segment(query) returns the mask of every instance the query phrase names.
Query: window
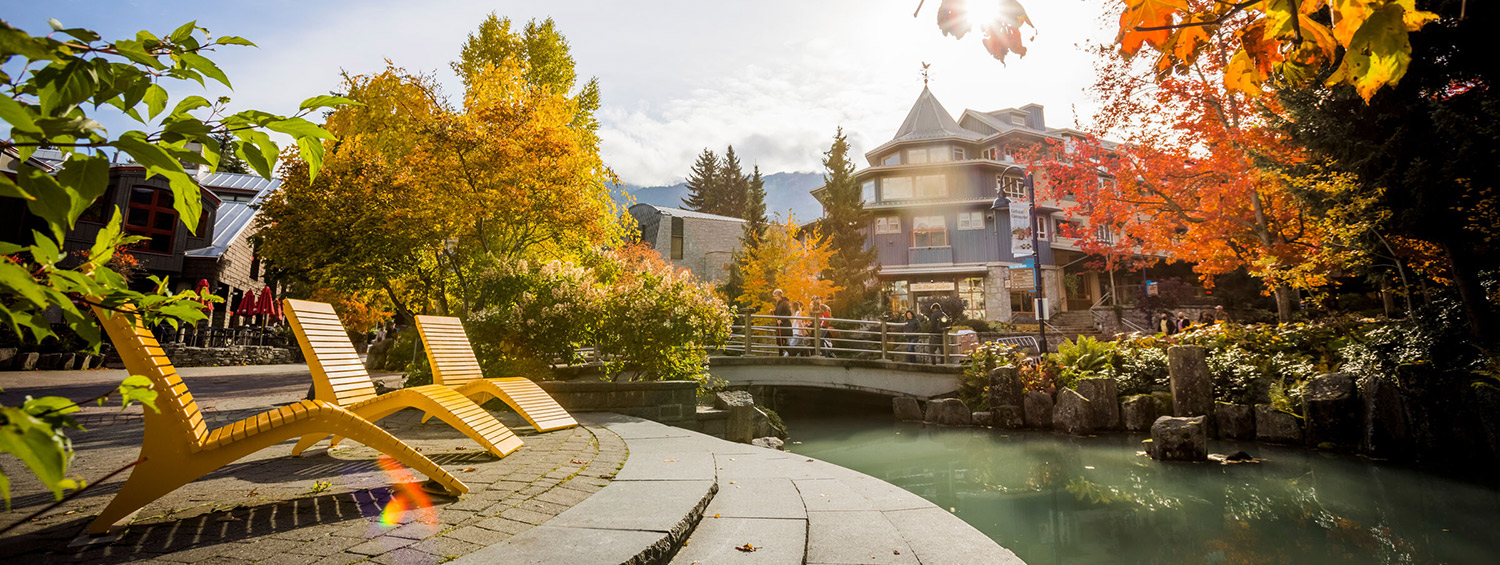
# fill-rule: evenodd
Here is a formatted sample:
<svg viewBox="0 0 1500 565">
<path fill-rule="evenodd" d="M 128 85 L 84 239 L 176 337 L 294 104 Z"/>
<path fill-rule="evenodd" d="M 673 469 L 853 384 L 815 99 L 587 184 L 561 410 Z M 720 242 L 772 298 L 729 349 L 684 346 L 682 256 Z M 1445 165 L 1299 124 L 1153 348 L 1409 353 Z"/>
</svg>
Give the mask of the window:
<svg viewBox="0 0 1500 565">
<path fill-rule="evenodd" d="M 947 230 L 943 216 L 919 216 L 913 218 L 912 241 L 912 247 L 944 247 L 948 245 Z"/>
<path fill-rule="evenodd" d="M 997 189 L 1008 198 L 1018 200 L 1026 200 L 1027 194 L 1023 178 L 1001 174 L 996 174 Z"/>
<path fill-rule="evenodd" d="M 984 229 L 984 211 L 969 211 L 967 212 L 960 212 L 958 215 L 957 230 L 975 230 Z"/>
<path fill-rule="evenodd" d="M 1051 218 L 1046 216 L 1038 216 L 1036 219 L 1037 228 L 1036 235 L 1037 239 L 1042 240 L 1049 240 L 1049 231 L 1048 227 L 1051 222 Z"/>
<path fill-rule="evenodd" d="M 915 182 L 915 196 L 918 198 L 935 198 L 947 196 L 946 181 L 945 175 L 929 175 L 925 176 L 916 177 Z"/>
<path fill-rule="evenodd" d="M 1033 300 L 1036 296 L 1033 291 L 1012 291 L 1010 294 L 1011 309 L 1013 313 L 1034 313 L 1034 305 Z"/>
<path fill-rule="evenodd" d="M 919 149 L 911 149 L 907 151 L 907 164 L 919 164 L 928 162 L 928 153 L 926 148 L 921 148 Z"/>
<path fill-rule="evenodd" d="M 913 192 L 912 177 L 891 177 L 882 180 L 882 200 L 899 200 L 912 198 Z"/>
<path fill-rule="evenodd" d="M 1080 222 L 1076 221 L 1060 221 L 1056 222 L 1057 228 L 1057 233 L 1058 237 L 1079 238 L 1083 236 L 1084 232 Z"/>
<path fill-rule="evenodd" d="M 884 289 L 887 303 L 890 311 L 897 314 L 901 314 L 910 309 L 911 305 L 909 299 L 909 289 L 908 282 L 904 280 L 898 280 L 887 283 Z M 904 317 L 900 319 L 904 322 Z"/>
<path fill-rule="evenodd" d="M 978 277 L 964 278 L 959 282 L 958 289 L 959 295 L 964 303 L 964 318 L 986 320 L 986 315 L 984 295 L 984 278 Z"/>
<path fill-rule="evenodd" d="M 887 156 L 881 163 L 882 166 L 900 165 L 900 152 L 896 152 Z"/>
<path fill-rule="evenodd" d="M 875 230 L 875 234 L 896 234 L 901 232 L 899 216 L 876 217 Z"/>
<path fill-rule="evenodd" d="M 862 183 L 861 188 L 861 198 L 863 203 L 871 203 L 875 201 L 875 182 L 872 180 Z"/>
<path fill-rule="evenodd" d="M 952 160 L 957 161 L 961 161 L 966 159 L 966 153 L 964 148 L 958 147 L 953 147 L 951 155 L 952 155 Z"/>
<path fill-rule="evenodd" d="M 1100 226 L 1095 229 L 1094 235 L 1097 241 L 1105 243 L 1114 243 L 1114 236 L 1111 230 L 1106 226 Z"/>
<path fill-rule="evenodd" d="M 674 260 L 681 260 L 684 256 L 684 219 L 680 217 L 671 217 L 671 226 L 670 257 Z"/>
<path fill-rule="evenodd" d="M 134 187 L 131 192 L 126 219 L 126 230 L 131 233 L 148 237 L 145 250 L 149 252 L 167 254 L 171 253 L 178 218 L 172 203 L 172 195 L 171 191 L 144 187 Z"/>
<path fill-rule="evenodd" d="M 1000 152 L 997 147 L 990 147 L 982 150 L 982 158 L 989 160 L 995 160 L 997 161 L 1002 160 Z"/>
<path fill-rule="evenodd" d="M 934 162 L 944 162 L 950 160 L 949 148 L 945 146 L 940 146 L 938 147 L 933 147 L 928 149 L 929 161 Z"/>
</svg>

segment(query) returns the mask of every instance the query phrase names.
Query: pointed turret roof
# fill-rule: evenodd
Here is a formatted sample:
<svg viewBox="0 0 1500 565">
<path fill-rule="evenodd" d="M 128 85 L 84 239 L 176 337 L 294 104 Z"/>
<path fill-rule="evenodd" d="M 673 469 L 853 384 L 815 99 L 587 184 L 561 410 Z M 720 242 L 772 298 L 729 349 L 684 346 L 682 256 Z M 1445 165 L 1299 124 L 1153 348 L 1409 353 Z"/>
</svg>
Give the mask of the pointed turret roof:
<svg viewBox="0 0 1500 565">
<path fill-rule="evenodd" d="M 928 88 L 924 86 L 923 90 L 893 138 L 892 142 L 953 137 L 970 140 L 976 140 L 982 138 L 981 134 L 961 128 L 958 124 L 944 108 Z"/>
</svg>

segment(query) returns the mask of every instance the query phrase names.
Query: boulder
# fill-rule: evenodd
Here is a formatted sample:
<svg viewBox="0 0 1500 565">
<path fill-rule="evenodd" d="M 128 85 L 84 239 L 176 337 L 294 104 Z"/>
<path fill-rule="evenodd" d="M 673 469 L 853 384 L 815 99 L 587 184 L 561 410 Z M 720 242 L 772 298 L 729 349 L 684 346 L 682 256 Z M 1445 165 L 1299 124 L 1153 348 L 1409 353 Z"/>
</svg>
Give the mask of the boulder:
<svg viewBox="0 0 1500 565">
<path fill-rule="evenodd" d="M 1019 429 L 1024 425 L 1023 410 L 1021 406 L 1015 405 L 1007 405 L 994 408 L 991 412 L 991 425 L 996 428 L 1003 429 Z"/>
<path fill-rule="evenodd" d="M 1148 444 L 1148 454 L 1154 459 L 1161 461 L 1186 461 L 1195 462 L 1207 460 L 1207 432 L 1205 424 L 1206 416 L 1184 417 L 1160 416 L 1151 427 L 1151 439 Z"/>
<path fill-rule="evenodd" d="M 780 450 L 785 450 L 785 444 L 782 439 L 775 437 L 761 437 L 753 439 L 750 443 L 753 445 L 769 449 Z"/>
<path fill-rule="evenodd" d="M 0 348 L 0 370 L 8 369 L 19 354 L 19 348 Z"/>
<path fill-rule="evenodd" d="M 1247 405 L 1218 402 L 1215 409 L 1216 431 L 1219 438 L 1238 440 L 1254 440 L 1256 436 L 1256 430 L 1253 406 Z"/>
<path fill-rule="evenodd" d="M 715 394 L 714 403 L 714 409 L 727 410 L 737 406 L 754 406 L 754 398 L 748 391 L 723 391 Z"/>
<path fill-rule="evenodd" d="M 1044 392 L 1032 391 L 1025 394 L 1023 401 L 1023 415 L 1024 425 L 1029 428 L 1042 429 L 1051 429 L 1054 404 L 1052 396 Z"/>
<path fill-rule="evenodd" d="M 1168 348 L 1168 359 L 1171 392 L 1173 400 L 1173 414 L 1180 417 L 1205 416 L 1213 413 L 1214 403 L 1212 383 L 1204 349 L 1200 346 L 1188 345 L 1178 345 Z"/>
<path fill-rule="evenodd" d="M 937 424 L 941 425 L 956 426 L 966 426 L 971 425 L 972 419 L 969 409 L 961 400 L 954 398 L 932 401 L 938 408 Z"/>
<path fill-rule="evenodd" d="M 1255 413 L 1256 439 L 1263 442 L 1289 444 L 1297 444 L 1302 442 L 1303 436 L 1298 417 L 1294 415 L 1278 410 L 1267 404 L 1255 405 Z"/>
<path fill-rule="evenodd" d="M 393 336 L 392 337 L 379 341 L 369 347 L 365 364 L 366 368 L 370 370 L 384 370 L 387 358 L 396 341 Z"/>
<path fill-rule="evenodd" d="M 92 367 L 97 357 L 93 355 L 79 354 L 77 357 L 77 362 L 74 368 L 81 370 L 86 370 Z"/>
<path fill-rule="evenodd" d="M 1087 435 L 1093 432 L 1090 401 L 1072 389 L 1063 388 L 1059 390 L 1057 400 L 1053 412 L 1052 422 L 1056 430 L 1075 435 Z"/>
<path fill-rule="evenodd" d="M 993 421 L 991 411 L 979 411 L 971 413 L 971 426 L 990 427 Z"/>
<path fill-rule="evenodd" d="M 757 412 L 752 395 L 745 391 L 726 391 L 716 393 L 714 403 L 715 409 L 726 410 L 730 413 L 726 423 L 725 440 L 741 443 L 749 443 L 756 437 L 755 418 Z"/>
<path fill-rule="evenodd" d="M 916 398 L 910 397 L 894 397 L 892 400 L 893 412 L 897 421 L 923 421 L 923 414 L 920 405 Z"/>
<path fill-rule="evenodd" d="M 59 368 L 63 358 L 63 354 L 57 353 L 50 353 L 46 354 L 42 354 L 35 366 L 36 369 L 43 370 L 55 370 Z"/>
<path fill-rule="evenodd" d="M 1135 432 L 1148 431 L 1160 413 L 1156 400 L 1150 395 L 1134 395 L 1127 398 L 1121 402 L 1121 418 L 1124 429 Z"/>
<path fill-rule="evenodd" d="M 1362 421 L 1360 414 L 1361 406 L 1353 376 L 1343 373 L 1333 373 L 1310 379 L 1305 385 L 1303 397 L 1303 413 L 1305 420 L 1305 438 L 1308 445 L 1327 447 L 1351 447 L 1357 445 Z"/>
<path fill-rule="evenodd" d="M 1174 400 L 1172 394 L 1168 392 L 1154 392 L 1150 395 L 1156 403 L 1158 415 L 1174 415 Z M 1145 429 L 1149 429 L 1149 422 Z M 1150 421 L 1154 423 L 1155 417 Z"/>
<path fill-rule="evenodd" d="M 37 369 L 41 358 L 40 354 L 33 352 L 18 354 L 13 365 L 13 370 L 24 371 L 28 371 Z"/>
<path fill-rule="evenodd" d="M 940 411 L 939 400 L 935 399 L 927 401 L 923 421 L 929 424 L 934 424 L 938 423 Z"/>
<path fill-rule="evenodd" d="M 1089 400 L 1091 427 L 1096 430 L 1110 430 L 1119 429 L 1120 425 L 1118 390 L 1116 382 L 1110 378 L 1087 378 L 1078 380 L 1077 390 L 1080 394 Z"/>
<path fill-rule="evenodd" d="M 998 367 L 990 372 L 990 384 L 988 406 L 991 410 L 999 406 L 1022 406 L 1023 390 L 1019 375 L 1018 369 L 1014 367 Z"/>
<path fill-rule="evenodd" d="M 1363 423 L 1360 440 L 1364 451 L 1375 456 L 1385 458 L 1402 457 L 1409 452 L 1411 437 L 1405 401 L 1395 382 L 1386 378 L 1366 377 L 1359 382 L 1363 398 Z"/>
</svg>

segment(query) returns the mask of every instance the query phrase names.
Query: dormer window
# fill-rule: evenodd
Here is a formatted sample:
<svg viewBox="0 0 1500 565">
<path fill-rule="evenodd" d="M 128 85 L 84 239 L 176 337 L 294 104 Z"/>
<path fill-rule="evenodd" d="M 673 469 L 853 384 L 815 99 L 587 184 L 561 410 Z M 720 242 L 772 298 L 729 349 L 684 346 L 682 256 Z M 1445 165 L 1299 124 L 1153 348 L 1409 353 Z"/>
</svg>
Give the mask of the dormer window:
<svg viewBox="0 0 1500 565">
<path fill-rule="evenodd" d="M 170 191 L 148 187 L 137 186 L 132 189 L 126 214 L 125 227 L 126 232 L 150 238 L 145 243 L 145 250 L 152 253 L 171 254 L 178 218 L 172 202 L 173 195 Z"/>
<path fill-rule="evenodd" d="M 962 161 L 966 159 L 966 153 L 963 147 L 953 147 L 951 152 L 952 160 L 957 161 Z"/>
</svg>

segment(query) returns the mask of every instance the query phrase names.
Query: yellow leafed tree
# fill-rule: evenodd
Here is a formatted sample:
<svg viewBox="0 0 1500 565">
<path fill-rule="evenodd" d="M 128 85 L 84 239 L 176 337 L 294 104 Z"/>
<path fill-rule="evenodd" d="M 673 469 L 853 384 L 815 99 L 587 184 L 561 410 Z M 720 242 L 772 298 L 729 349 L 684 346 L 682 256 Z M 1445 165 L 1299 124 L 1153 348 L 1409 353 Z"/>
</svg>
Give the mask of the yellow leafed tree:
<svg viewBox="0 0 1500 565">
<path fill-rule="evenodd" d="M 827 269 L 833 250 L 823 240 L 815 226 L 802 230 L 791 217 L 785 220 L 778 219 L 768 224 L 764 234 L 755 245 L 750 246 L 741 265 L 745 278 L 744 293 L 738 303 L 751 305 L 759 312 L 768 313 L 773 310 L 772 291 L 781 288 L 790 300 L 808 303 L 814 295 L 828 299 L 843 288 L 820 276 Z"/>
</svg>

